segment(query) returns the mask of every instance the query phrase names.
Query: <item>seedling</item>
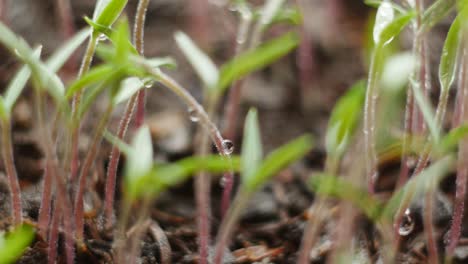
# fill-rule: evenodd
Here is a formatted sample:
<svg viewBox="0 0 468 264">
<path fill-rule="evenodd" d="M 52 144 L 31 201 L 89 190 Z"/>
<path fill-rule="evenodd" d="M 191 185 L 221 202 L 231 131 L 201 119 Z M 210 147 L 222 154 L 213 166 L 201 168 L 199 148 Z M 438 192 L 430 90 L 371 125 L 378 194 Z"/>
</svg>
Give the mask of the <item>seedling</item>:
<svg viewBox="0 0 468 264">
<path fill-rule="evenodd" d="M 224 251 L 229 242 L 236 223 L 252 195 L 257 191 L 272 177 L 283 168 L 289 164 L 298 160 L 312 148 L 313 143 L 311 137 L 306 135 L 298 138 L 277 149 L 262 160 L 262 147 L 260 139 L 260 132 L 258 124 L 258 119 L 256 110 L 250 110 L 246 118 L 244 129 L 244 139 L 242 147 L 242 164 L 241 170 L 242 182 L 236 195 L 232 206 L 228 211 L 226 217 L 224 217 L 219 230 L 216 241 L 215 253 L 213 263 L 218 264 L 222 263 Z"/>
</svg>

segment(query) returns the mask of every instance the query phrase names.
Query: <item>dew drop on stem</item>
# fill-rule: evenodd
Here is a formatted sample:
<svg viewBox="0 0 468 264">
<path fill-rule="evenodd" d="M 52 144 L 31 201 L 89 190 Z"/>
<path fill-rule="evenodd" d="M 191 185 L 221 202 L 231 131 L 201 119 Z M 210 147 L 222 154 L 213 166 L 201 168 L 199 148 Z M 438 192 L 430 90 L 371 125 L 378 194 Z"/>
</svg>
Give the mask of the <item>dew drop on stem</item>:
<svg viewBox="0 0 468 264">
<path fill-rule="evenodd" d="M 189 108 L 188 111 L 190 120 L 193 122 L 198 122 L 200 119 L 199 114 L 197 110 L 192 108 Z"/>
<path fill-rule="evenodd" d="M 222 145 L 224 153 L 228 155 L 233 153 L 234 149 L 234 145 L 232 141 L 225 139 L 224 141 L 223 139 Z"/>
<path fill-rule="evenodd" d="M 411 218 L 411 213 L 409 209 L 407 209 L 404 215 L 398 231 L 399 235 L 403 236 L 407 236 L 408 235 L 414 230 L 415 224 L 415 223 L 412 217 Z"/>
</svg>

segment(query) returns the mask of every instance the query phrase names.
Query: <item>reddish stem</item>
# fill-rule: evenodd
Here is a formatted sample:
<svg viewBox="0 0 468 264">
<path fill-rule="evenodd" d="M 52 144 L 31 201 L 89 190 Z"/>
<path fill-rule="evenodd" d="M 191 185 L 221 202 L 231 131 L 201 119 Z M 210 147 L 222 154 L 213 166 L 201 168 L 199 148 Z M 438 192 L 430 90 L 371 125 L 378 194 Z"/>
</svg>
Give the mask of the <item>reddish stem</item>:
<svg viewBox="0 0 468 264">
<path fill-rule="evenodd" d="M 46 166 L 44 171 L 43 190 L 41 200 L 41 205 L 38 218 L 38 223 L 39 231 L 45 238 L 49 225 L 51 213 L 52 193 L 52 187 L 53 181 L 52 176 L 50 172 L 51 168 Z"/>
<path fill-rule="evenodd" d="M 77 192 L 75 198 L 75 216 L 76 230 L 75 234 L 78 241 L 83 243 L 84 220 L 84 216 L 83 199 L 86 183 L 86 177 L 88 177 L 89 172 L 93 165 L 97 155 L 102 140 L 102 136 L 113 108 L 111 103 L 107 109 L 100 121 L 96 130 L 92 141 L 91 146 L 87 154 L 79 177 L 78 186 Z"/>
<path fill-rule="evenodd" d="M 456 187 L 454 207 L 452 222 L 449 233 L 449 241 L 446 247 L 447 255 L 449 259 L 453 256 L 456 247 L 460 238 L 463 224 L 463 219 L 467 184 L 468 180 L 468 168 L 466 160 L 468 153 L 468 146 L 466 140 L 463 140 L 459 146 L 459 150 L 457 170 Z M 461 67 L 459 75 L 460 79 L 459 80 L 456 110 L 457 115 L 454 120 L 454 127 L 459 126 L 462 122 L 466 122 L 468 118 L 465 108 L 468 104 L 468 97 L 466 94 L 468 90 L 466 82 L 468 61 L 466 48 L 462 48 L 462 55 Z M 463 40 L 462 43 L 466 43 Z"/>
<path fill-rule="evenodd" d="M 52 215 L 53 215 L 49 234 L 48 243 L 48 263 L 50 264 L 54 264 L 56 263 L 57 253 L 58 233 L 59 229 L 60 217 L 60 210 L 57 209 L 57 206 L 54 206 L 53 212 Z"/>
<path fill-rule="evenodd" d="M 13 222 L 15 226 L 22 224 L 22 213 L 21 196 L 21 192 L 18 180 L 18 177 L 14 161 L 14 157 L 13 150 L 11 130 L 11 122 L 7 119 L 2 121 L 2 152 L 4 163 L 5 168 L 8 180 L 11 194 L 10 203 L 11 201 L 11 210 Z"/>
<path fill-rule="evenodd" d="M 111 151 L 109 164 L 108 165 L 106 178 L 105 197 L 105 207 L 104 205 L 106 224 L 109 229 L 112 225 L 114 202 L 115 196 L 116 182 L 117 170 L 120 157 L 120 152 L 117 146 L 113 146 Z M 120 121 L 118 129 L 117 136 L 119 139 L 123 140 L 126 134 L 127 128 L 128 128 L 139 96 L 133 95 L 127 104 L 124 115 Z"/>
</svg>

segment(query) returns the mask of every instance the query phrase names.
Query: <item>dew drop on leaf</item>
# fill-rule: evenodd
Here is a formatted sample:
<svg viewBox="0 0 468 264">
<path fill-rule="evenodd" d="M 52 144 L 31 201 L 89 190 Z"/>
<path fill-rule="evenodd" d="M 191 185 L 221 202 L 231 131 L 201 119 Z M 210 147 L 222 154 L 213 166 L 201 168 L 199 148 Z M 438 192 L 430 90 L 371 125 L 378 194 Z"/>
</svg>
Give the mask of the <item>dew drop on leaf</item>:
<svg viewBox="0 0 468 264">
<path fill-rule="evenodd" d="M 400 236 L 406 236 L 410 234 L 414 229 L 415 225 L 414 221 L 411 216 L 411 213 L 409 209 L 407 209 L 404 215 L 398 231 Z"/>
<path fill-rule="evenodd" d="M 199 115 L 197 110 L 192 108 L 189 108 L 188 111 L 190 120 L 193 122 L 198 122 L 200 120 Z"/>
<path fill-rule="evenodd" d="M 224 153 L 228 155 L 233 153 L 234 149 L 234 145 L 232 141 L 225 139 L 224 141 L 223 139 L 222 145 Z"/>
</svg>

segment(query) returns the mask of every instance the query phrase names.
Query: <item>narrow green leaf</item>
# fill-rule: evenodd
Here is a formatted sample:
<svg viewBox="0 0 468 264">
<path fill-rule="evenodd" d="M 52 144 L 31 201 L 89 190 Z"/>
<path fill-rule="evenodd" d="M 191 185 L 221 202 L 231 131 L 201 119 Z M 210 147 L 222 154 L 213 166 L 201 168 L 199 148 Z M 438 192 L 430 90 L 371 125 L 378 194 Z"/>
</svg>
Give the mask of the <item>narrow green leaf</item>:
<svg viewBox="0 0 468 264">
<path fill-rule="evenodd" d="M 454 81 L 456 76 L 457 70 L 457 63 L 458 51 L 460 43 L 461 33 L 460 35 L 461 23 L 461 18 L 459 15 L 453 22 L 449 30 L 443 47 L 442 54 L 439 66 L 439 79 L 442 91 L 444 90 L 448 90 Z"/>
<path fill-rule="evenodd" d="M 191 38 L 184 33 L 179 31 L 175 33 L 174 37 L 179 48 L 183 53 L 190 63 L 209 92 L 215 88 L 219 78 L 219 71 L 217 67 L 213 62 L 191 39 Z"/>
<path fill-rule="evenodd" d="M 368 218 L 374 220 L 378 219 L 382 211 L 382 206 L 380 202 L 369 194 L 366 190 L 355 187 L 352 183 L 348 182 L 344 179 L 332 176 L 319 174 L 320 175 L 312 175 L 310 179 L 310 185 L 314 191 L 320 195 L 331 197 L 335 197 L 343 200 L 352 202 L 353 204 L 364 212 Z"/>
<path fill-rule="evenodd" d="M 104 134 L 104 138 L 108 141 L 113 145 L 117 147 L 120 151 L 121 152 L 128 156 L 129 155 L 131 155 L 132 151 L 133 151 L 130 145 L 129 145 L 123 141 L 119 138 L 113 135 L 108 131 L 105 131 Z"/>
<path fill-rule="evenodd" d="M 263 158 L 263 153 L 260 132 L 258 121 L 258 115 L 256 109 L 250 109 L 245 120 L 243 141 L 242 144 L 242 157 L 241 155 L 242 163 L 242 177 L 244 181 L 249 182 L 256 172 L 260 166 Z"/>
<path fill-rule="evenodd" d="M 248 51 L 236 57 L 222 66 L 218 86 L 219 92 L 220 94 L 233 82 L 253 72 L 261 69 L 267 66 L 290 52 L 297 47 L 299 40 L 298 35 L 291 32 L 268 42 L 260 46 L 254 50 Z"/>
<path fill-rule="evenodd" d="M 161 185 L 165 187 L 172 187 L 177 185 L 188 179 L 191 176 L 198 172 L 203 171 L 211 173 L 221 173 L 229 171 L 239 171 L 240 163 L 240 159 L 235 156 L 231 156 L 230 159 L 217 155 L 201 157 L 194 156 L 187 158 L 168 164 L 157 166 L 153 169 L 152 177 L 152 181 L 158 185 Z"/>
<path fill-rule="evenodd" d="M 19 96 L 25 87 L 31 74 L 31 71 L 28 65 L 24 65 L 17 73 L 14 77 L 9 83 L 5 93 L 5 104 L 6 110 L 10 113 Z M 34 56 L 39 59 L 41 53 L 42 47 L 39 47 L 34 50 Z"/>
<path fill-rule="evenodd" d="M 116 105 L 128 100 L 129 98 L 133 96 L 136 92 L 145 87 L 144 83 L 142 82 L 140 78 L 134 77 L 130 77 L 125 79 L 121 82 L 119 91 L 117 93 L 112 100 L 114 105 Z"/>
<path fill-rule="evenodd" d="M 345 150 L 351 138 L 354 134 L 362 115 L 362 111 L 364 102 L 366 85 L 364 81 L 359 81 L 351 87 L 347 93 L 339 99 L 332 112 L 328 125 L 325 142 L 327 154 L 334 156 L 340 156 Z"/>
<path fill-rule="evenodd" d="M 386 44 L 392 41 L 406 26 L 415 16 L 417 14 L 413 11 L 402 15 L 396 18 L 383 29 L 380 35 L 380 43 L 385 44 Z"/>
<path fill-rule="evenodd" d="M 295 161 L 296 161 L 306 154 L 312 148 L 313 144 L 312 138 L 307 135 L 298 138 L 277 149 L 270 154 L 266 158 L 258 169 L 253 176 L 247 179 L 243 182 L 248 192 L 254 192 L 262 185 L 282 169 L 286 166 Z"/>
<path fill-rule="evenodd" d="M 425 10 L 422 19 L 421 31 L 424 32 L 428 32 L 432 27 L 438 23 L 447 16 L 450 12 L 450 11 L 454 9 L 456 2 L 456 0 L 438 0 L 435 2 Z"/>
<path fill-rule="evenodd" d="M 449 152 L 454 152 L 457 147 L 458 146 L 460 141 L 468 136 L 468 125 L 464 125 L 457 127 L 448 132 L 441 140 L 438 147 L 440 155 L 451 153 Z"/>
<path fill-rule="evenodd" d="M 145 125 L 138 129 L 133 139 L 131 144 L 132 152 L 128 157 L 126 173 L 127 177 L 130 182 L 135 178 L 141 177 L 146 174 L 151 170 L 153 163 L 153 148 L 150 131 L 148 126 Z"/>
<path fill-rule="evenodd" d="M 0 234 L 0 264 L 8 264 L 13 263 L 22 255 L 26 248 L 30 245 L 34 238 L 34 230 L 31 226 L 27 225 L 22 225 L 14 230 L 9 234 L 5 236 Z"/>
<path fill-rule="evenodd" d="M 112 65 L 103 64 L 103 65 L 96 66 L 94 67 L 87 73 L 81 78 L 75 81 L 69 86 L 67 91 L 66 96 L 67 99 L 71 99 L 75 93 L 79 91 L 92 84 L 95 84 L 102 81 L 107 78 L 111 73 L 115 71 L 115 70 Z"/>
<path fill-rule="evenodd" d="M 438 143 L 440 139 L 440 129 L 437 124 L 435 117 L 433 108 L 426 95 L 423 93 L 419 83 L 411 79 L 410 78 L 411 85 L 416 103 L 421 111 L 424 119 L 429 128 L 429 130 L 433 139 L 433 142 Z"/>
<path fill-rule="evenodd" d="M 105 27 L 109 27 L 115 22 L 122 12 L 126 5 L 128 1 L 129 0 L 111 0 L 109 1 L 104 1 L 108 3 L 107 4 L 102 10 L 102 12 L 96 11 L 99 12 L 96 16 L 94 20 L 95 23 L 101 25 Z M 101 7 L 97 6 L 96 8 L 97 10 Z M 104 3 L 98 3 L 99 6 L 99 4 L 104 5 Z"/>
<path fill-rule="evenodd" d="M 118 24 L 115 32 L 111 35 L 111 39 L 115 47 L 114 63 L 118 65 L 123 64 L 128 61 L 128 57 L 132 52 L 130 47 L 128 44 L 130 40 L 130 35 L 128 21 L 125 19 L 121 19 Z"/>
<path fill-rule="evenodd" d="M 47 68 L 45 64 L 35 57 L 33 50 L 29 46 L 23 39 L 18 37 L 8 28 L 4 24 L 0 22 L 0 42 L 13 54 L 30 67 L 34 78 L 37 80 L 40 86 L 48 91 L 57 102 L 62 102 L 63 98 L 64 90 L 64 86 L 60 79 L 57 75 Z"/>
<path fill-rule="evenodd" d="M 47 60 L 45 63 L 48 68 L 53 72 L 57 72 L 66 62 L 70 57 L 78 48 L 90 35 L 90 29 L 83 29 L 77 33 L 56 50 Z"/>
<path fill-rule="evenodd" d="M 303 19 L 300 10 L 296 7 L 292 7 L 294 8 L 282 8 L 278 11 L 276 15 L 271 22 L 271 24 L 275 24 L 286 23 L 293 25 L 297 25 L 296 26 L 301 24 Z"/>
</svg>

